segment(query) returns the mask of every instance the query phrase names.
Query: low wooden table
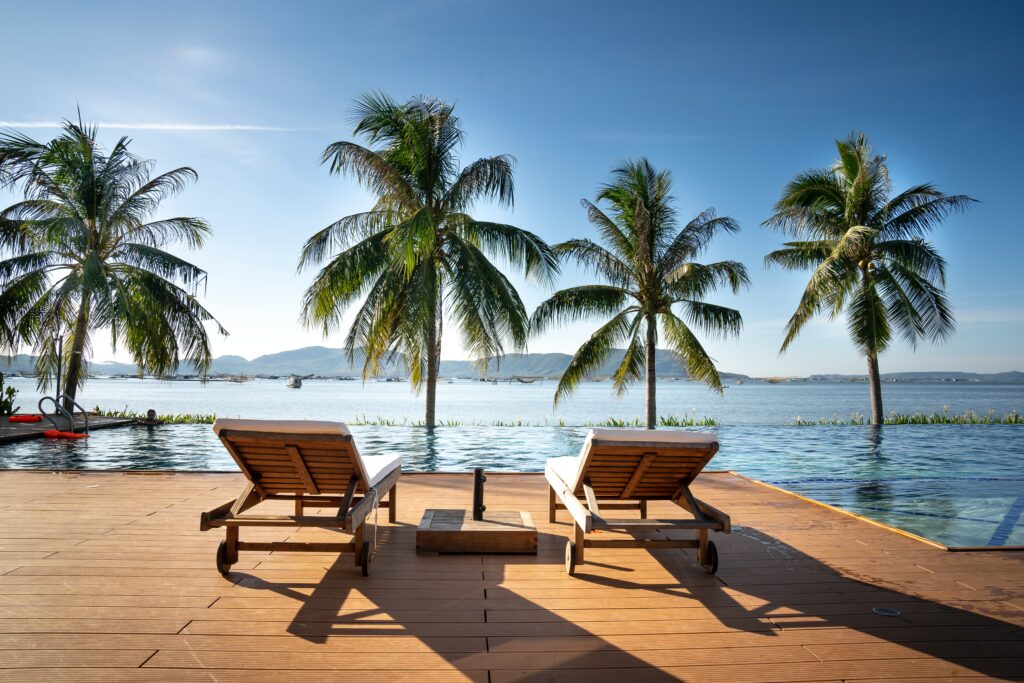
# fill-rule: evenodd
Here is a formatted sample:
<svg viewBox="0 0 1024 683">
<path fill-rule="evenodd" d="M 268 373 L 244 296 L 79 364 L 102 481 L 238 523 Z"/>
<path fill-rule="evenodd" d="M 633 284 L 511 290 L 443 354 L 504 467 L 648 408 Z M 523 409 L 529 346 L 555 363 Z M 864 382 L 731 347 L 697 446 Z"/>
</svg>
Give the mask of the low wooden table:
<svg viewBox="0 0 1024 683">
<path fill-rule="evenodd" d="M 458 509 L 427 509 L 418 526 L 416 537 L 417 552 L 434 553 L 494 553 L 537 554 L 537 530 L 528 511 L 505 511 L 485 512 L 482 521 L 473 520 L 470 511 Z"/>
</svg>

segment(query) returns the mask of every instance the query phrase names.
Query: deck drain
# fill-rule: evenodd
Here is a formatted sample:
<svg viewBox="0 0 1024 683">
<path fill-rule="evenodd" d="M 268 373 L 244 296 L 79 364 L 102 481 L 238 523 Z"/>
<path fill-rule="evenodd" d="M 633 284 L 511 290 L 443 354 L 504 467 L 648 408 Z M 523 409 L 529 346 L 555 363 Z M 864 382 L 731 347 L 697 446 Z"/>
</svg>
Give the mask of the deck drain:
<svg viewBox="0 0 1024 683">
<path fill-rule="evenodd" d="M 897 617 L 901 615 L 901 611 L 897 609 L 892 608 L 880 607 L 875 607 L 877 608 L 872 608 L 872 612 L 879 615 L 884 616 L 893 617 Z"/>
</svg>

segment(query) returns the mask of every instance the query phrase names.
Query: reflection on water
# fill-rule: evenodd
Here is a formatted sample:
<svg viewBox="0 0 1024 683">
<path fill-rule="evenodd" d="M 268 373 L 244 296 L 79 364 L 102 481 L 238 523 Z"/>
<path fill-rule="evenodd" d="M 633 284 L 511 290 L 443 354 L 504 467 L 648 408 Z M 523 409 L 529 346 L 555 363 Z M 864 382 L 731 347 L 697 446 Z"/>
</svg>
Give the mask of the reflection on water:
<svg viewBox="0 0 1024 683">
<path fill-rule="evenodd" d="M 1024 524 L 1020 524 L 1020 497 L 1024 487 L 1024 427 L 989 425 L 854 427 L 845 426 L 773 427 L 752 425 L 715 428 L 722 449 L 710 466 L 715 469 L 731 469 L 950 545 L 985 545 L 994 537 L 1003 545 L 1024 545 Z M 540 472 L 547 457 L 577 454 L 588 430 L 576 427 L 439 427 L 432 433 L 417 427 L 355 426 L 351 429 L 364 453 L 402 455 L 406 471 L 467 471 L 479 466 L 491 470 Z M 0 467 L 12 468 L 236 471 L 235 465 L 207 425 L 170 425 L 155 428 L 135 427 L 101 430 L 85 441 L 34 441 L 0 446 Z"/>
</svg>

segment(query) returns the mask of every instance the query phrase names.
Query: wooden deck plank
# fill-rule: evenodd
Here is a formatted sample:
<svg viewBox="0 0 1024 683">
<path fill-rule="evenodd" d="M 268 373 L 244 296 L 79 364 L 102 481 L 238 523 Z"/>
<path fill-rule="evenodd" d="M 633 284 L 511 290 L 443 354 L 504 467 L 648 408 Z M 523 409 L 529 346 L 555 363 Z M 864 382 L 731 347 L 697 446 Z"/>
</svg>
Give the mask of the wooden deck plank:
<svg viewBox="0 0 1024 683">
<path fill-rule="evenodd" d="M 363 681 L 687 681 L 717 682 L 919 680 L 1024 677 L 1024 553 L 952 554 L 727 474 L 707 474 L 696 480 L 694 493 L 733 516 L 734 534 L 717 537 L 722 569 L 714 578 L 696 566 L 693 551 L 594 548 L 573 579 L 562 571 L 563 546 L 572 529 L 564 512 L 555 524 L 547 523 L 547 492 L 542 476 L 488 474 L 487 509 L 529 511 L 538 530 L 537 556 L 415 555 L 416 526 L 426 508 L 468 508 L 471 490 L 470 475 L 404 475 L 396 525 L 380 524 L 372 576 L 362 578 L 349 555 L 244 552 L 226 580 L 213 567 L 213 551 L 223 532 L 199 532 L 198 513 L 236 497 L 243 480 L 235 475 L 195 474 L 128 476 L 112 473 L 46 473 L 2 471 L 0 486 L 0 681 L 334 681 L 343 669 Z M 340 535 L 324 529 L 243 530 L 243 540 L 325 542 Z M 672 506 L 652 502 L 650 516 L 673 517 Z M 290 514 L 288 501 L 267 503 L 269 513 Z M 896 607 L 902 614 L 887 618 L 870 610 L 880 606 Z"/>
</svg>

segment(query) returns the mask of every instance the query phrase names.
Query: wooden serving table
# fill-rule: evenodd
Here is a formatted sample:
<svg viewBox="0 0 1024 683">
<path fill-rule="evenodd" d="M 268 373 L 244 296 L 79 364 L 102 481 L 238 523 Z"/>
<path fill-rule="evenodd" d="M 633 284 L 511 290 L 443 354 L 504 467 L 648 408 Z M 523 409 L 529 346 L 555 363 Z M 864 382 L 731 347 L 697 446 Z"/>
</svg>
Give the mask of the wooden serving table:
<svg viewBox="0 0 1024 683">
<path fill-rule="evenodd" d="M 483 553 L 536 554 L 538 545 L 536 528 L 529 512 L 521 511 L 506 511 L 484 512 L 482 520 L 474 520 L 470 511 L 459 509 L 427 509 L 418 526 L 416 537 L 416 552 L 429 553 Z"/>
</svg>

